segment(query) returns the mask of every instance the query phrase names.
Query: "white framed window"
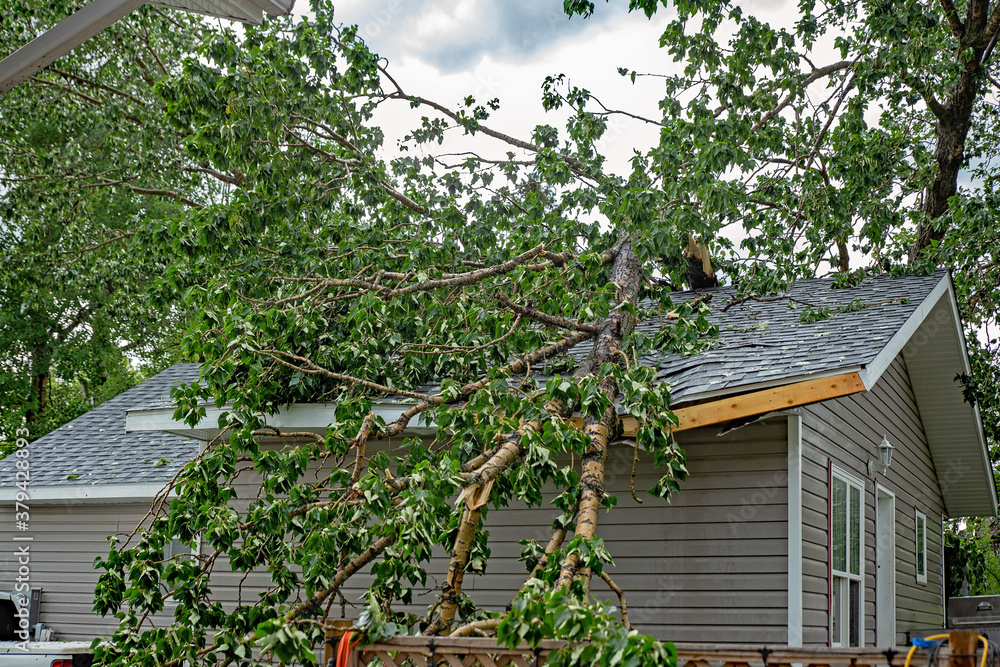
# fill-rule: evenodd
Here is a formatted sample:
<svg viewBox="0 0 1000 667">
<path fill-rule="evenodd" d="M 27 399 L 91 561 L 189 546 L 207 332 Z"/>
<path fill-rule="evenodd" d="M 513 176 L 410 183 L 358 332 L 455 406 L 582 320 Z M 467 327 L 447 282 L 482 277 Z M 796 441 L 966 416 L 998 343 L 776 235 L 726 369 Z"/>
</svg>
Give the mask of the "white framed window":
<svg viewBox="0 0 1000 667">
<path fill-rule="evenodd" d="M 857 647 L 863 645 L 864 576 L 865 572 L 864 545 L 864 483 L 859 479 L 834 467 L 832 474 L 830 517 L 832 531 L 831 538 L 831 644 L 836 647 Z"/>
<path fill-rule="evenodd" d="M 927 583 L 927 523 L 926 516 L 919 511 L 915 511 L 915 549 L 914 547 L 915 561 L 916 581 L 919 583 Z"/>
<path fill-rule="evenodd" d="M 165 545 L 163 550 L 164 560 L 168 560 L 176 556 L 192 556 L 198 553 L 200 545 L 200 538 L 196 540 L 195 548 L 185 545 L 180 539 L 175 537 L 169 543 Z"/>
<path fill-rule="evenodd" d="M 184 544 L 179 538 L 175 537 L 168 543 L 164 545 L 163 552 L 164 562 L 176 557 L 187 558 L 194 558 L 200 553 L 201 545 L 201 537 L 197 536 L 193 547 Z M 176 600 L 170 595 L 166 584 L 161 581 L 160 586 L 163 592 L 165 605 L 176 605 Z"/>
</svg>

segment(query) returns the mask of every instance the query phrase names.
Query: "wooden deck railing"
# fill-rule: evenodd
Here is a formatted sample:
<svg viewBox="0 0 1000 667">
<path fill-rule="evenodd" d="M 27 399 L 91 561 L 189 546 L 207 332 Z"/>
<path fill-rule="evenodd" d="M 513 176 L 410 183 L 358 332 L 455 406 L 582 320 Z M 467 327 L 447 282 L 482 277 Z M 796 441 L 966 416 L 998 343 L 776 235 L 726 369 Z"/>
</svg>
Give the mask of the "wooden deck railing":
<svg viewBox="0 0 1000 667">
<path fill-rule="evenodd" d="M 512 649 L 497 646 L 494 638 L 399 637 L 391 640 L 354 648 L 347 667 L 364 667 L 379 665 L 386 667 L 537 667 L 544 665 L 549 653 L 566 646 L 565 642 L 545 641 L 536 650 L 525 646 Z M 795 664 L 804 667 L 832 667 L 847 665 L 852 667 L 903 666 L 909 648 L 844 648 L 703 644 L 678 643 L 678 667 L 790 667 Z M 954 654 L 942 653 L 941 667 L 978 667 L 974 633 L 958 633 L 964 636 L 958 642 L 953 640 Z M 912 664 L 921 667 L 927 664 L 924 650 L 919 648 Z M 997 656 L 991 656 L 989 667 L 1000 666 Z"/>
</svg>

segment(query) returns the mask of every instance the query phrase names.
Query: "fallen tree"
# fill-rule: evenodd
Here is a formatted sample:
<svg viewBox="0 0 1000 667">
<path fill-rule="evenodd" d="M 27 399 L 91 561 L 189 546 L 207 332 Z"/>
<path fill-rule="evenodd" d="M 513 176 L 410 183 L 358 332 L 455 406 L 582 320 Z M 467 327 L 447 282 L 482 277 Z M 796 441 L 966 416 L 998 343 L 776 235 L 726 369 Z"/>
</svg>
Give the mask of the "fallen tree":
<svg viewBox="0 0 1000 667">
<path fill-rule="evenodd" d="M 597 509 L 614 504 L 605 487 L 605 455 L 623 417 L 637 419 L 636 446 L 649 452 L 663 477 L 649 492 L 667 498 L 685 476 L 684 455 L 672 440 L 669 392 L 643 357 L 671 351 L 696 352 L 710 337 L 703 304 L 674 304 L 672 290 L 725 278 L 751 293 L 773 291 L 800 277 L 834 267 L 849 284 L 852 247 L 872 257 L 875 270 L 919 269 L 944 258 L 968 263 L 961 286 L 974 323 L 992 319 L 991 250 L 980 246 L 993 198 L 958 191 L 957 176 L 970 135 L 982 156 L 991 152 L 987 121 L 972 122 L 984 94 L 999 13 L 975 0 L 962 20 L 951 5 L 835 3 L 821 13 L 804 3 L 796 26 L 778 30 L 725 4 L 688 5 L 669 23 L 663 42 L 686 69 L 666 76 L 662 106 L 647 115 L 608 108 L 589 92 L 553 76 L 542 89 L 546 108 L 570 110 L 565 131 L 539 124 L 531 137 L 517 138 L 491 125 L 492 99 L 451 106 L 404 88 L 350 28 L 336 28 L 330 5 L 318 1 L 314 18 L 279 21 L 243 33 L 207 33 L 201 50 L 154 86 L 161 130 L 176 139 L 169 165 L 193 176 L 181 192 L 80 171 L 74 180 L 172 202 L 170 214 L 138 231 L 177 259 L 162 281 L 198 316 L 186 340 L 186 354 L 205 363 L 201 382 L 177 392 L 178 415 L 196 424 L 207 400 L 228 408 L 222 436 L 184 470 L 151 513 L 151 527 L 114 546 L 102 564 L 97 609 L 121 615 L 121 627 L 100 657 L 122 665 L 247 664 L 258 648 L 285 662 L 310 659 L 338 593 L 360 571 L 374 576 L 358 624 L 373 637 L 407 633 L 494 634 L 507 643 L 552 638 L 592 642 L 597 660 L 666 650 L 658 642 L 628 630 L 625 614 L 592 601 L 589 580 L 607 576 Z M 486 613 L 463 588 L 466 573 L 482 571 L 489 558 L 482 516 L 514 502 L 540 505 L 544 488 L 556 488 L 550 537 L 525 544 L 525 579 L 507 613 Z M 656 128 L 658 143 L 621 175 L 609 172 L 596 144 L 619 114 Z M 269 429 L 262 417 L 290 403 L 335 401 L 338 417 L 323 435 Z M 259 599 L 228 609 L 211 596 L 211 575 L 222 562 L 237 572 L 267 571 L 273 583 Z M 389 103 L 410 106 L 427 114 L 392 161 L 382 159 L 383 132 L 371 119 Z M 424 580 L 434 544 L 449 552 L 449 568 L 435 600 L 421 614 L 401 610 Z M 241 512 L 233 509 L 235 477 L 248 468 L 262 478 L 259 494 Z M 373 443 L 400 438 L 421 421 L 435 424 L 433 439 L 407 438 L 391 457 Z M 398 421 L 381 422 L 371 404 L 384 397 L 409 401 Z M 200 557 L 163 559 L 170 538 L 206 545 Z M 461 131 L 484 143 L 482 153 L 451 155 L 447 140 Z M 820 37 L 837 37 L 840 52 L 831 63 L 813 61 Z M 152 626 L 167 594 L 176 602 L 172 626 Z M 662 321 L 656 337 L 635 333 L 636 320 Z M 864 120 L 879 105 L 891 108 L 877 125 Z M 295 443 L 277 449 L 260 446 L 261 438 Z M 747 232 L 740 248 L 730 239 L 735 225 Z M 593 4 L 569 2 L 570 12 L 589 13 Z M 646 73 L 625 68 L 623 75 L 642 81 Z M 633 2 L 650 14 L 657 3 Z M 923 40 L 900 39 L 916 29 Z"/>
</svg>

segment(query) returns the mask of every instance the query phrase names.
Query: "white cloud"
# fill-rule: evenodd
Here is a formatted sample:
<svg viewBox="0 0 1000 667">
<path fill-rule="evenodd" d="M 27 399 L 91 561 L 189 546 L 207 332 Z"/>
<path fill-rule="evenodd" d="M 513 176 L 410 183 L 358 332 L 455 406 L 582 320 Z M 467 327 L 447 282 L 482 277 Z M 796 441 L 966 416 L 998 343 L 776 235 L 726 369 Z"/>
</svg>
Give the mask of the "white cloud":
<svg viewBox="0 0 1000 667">
<path fill-rule="evenodd" d="M 533 58 L 574 37 L 593 30 L 606 21 L 625 14 L 624 3 L 617 2 L 605 7 L 589 20 L 570 19 L 562 12 L 562 2 L 557 0 L 386 0 L 376 3 L 363 0 L 348 0 L 337 5 L 337 18 L 345 23 L 358 25 L 360 35 L 378 52 L 391 60 L 410 55 L 426 61 L 441 70 L 450 72 L 466 70 L 488 55 L 504 61 L 517 62 Z"/>
</svg>

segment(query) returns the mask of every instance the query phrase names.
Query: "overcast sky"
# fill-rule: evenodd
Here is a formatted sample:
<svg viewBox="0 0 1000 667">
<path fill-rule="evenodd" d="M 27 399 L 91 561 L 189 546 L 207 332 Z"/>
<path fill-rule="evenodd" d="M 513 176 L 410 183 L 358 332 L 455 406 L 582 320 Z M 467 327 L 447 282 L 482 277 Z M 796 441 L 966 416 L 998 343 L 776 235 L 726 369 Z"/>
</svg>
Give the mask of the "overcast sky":
<svg viewBox="0 0 1000 667">
<path fill-rule="evenodd" d="M 544 123 L 562 129 L 566 114 L 545 114 L 541 106 L 541 85 L 547 75 L 566 74 L 573 85 L 587 88 L 610 107 L 658 118 L 657 104 L 662 96 L 662 80 L 642 77 L 634 84 L 617 73 L 618 67 L 663 74 L 675 66 L 657 42 L 673 12 L 663 8 L 649 20 L 642 12 L 628 13 L 626 0 L 596 1 L 596 11 L 589 19 L 565 16 L 562 0 L 345 0 L 336 4 L 336 16 L 345 24 L 356 24 L 363 39 L 389 62 L 389 69 L 407 93 L 425 96 L 453 108 L 468 94 L 482 102 L 499 97 L 502 107 L 486 124 L 524 139 L 537 124 Z M 634 150 L 645 150 L 656 144 L 656 127 L 618 117 L 611 118 L 611 126 L 600 148 L 609 158 L 609 166 L 620 174 L 628 169 Z M 377 119 L 387 132 L 387 151 L 425 112 L 413 113 L 398 106 Z M 746 10 L 777 23 L 788 19 L 787 8 L 795 6 L 794 0 L 751 0 L 741 3 Z M 502 155 L 508 147 L 498 143 L 492 144 Z M 305 11 L 309 4 L 299 0 L 296 10 Z"/>
<path fill-rule="evenodd" d="M 596 33 L 607 31 L 610 19 L 626 15 L 625 3 L 619 2 L 602 8 L 595 18 L 587 21 L 580 19 L 571 20 L 563 13 L 560 0 L 383 0 L 379 2 L 349 0 L 337 5 L 337 14 L 344 22 L 358 25 L 362 36 L 383 55 L 395 61 L 408 57 L 420 60 L 446 73 L 465 72 L 475 68 L 484 57 L 511 63 L 523 63 L 545 58 L 553 49 L 574 38 L 593 39 Z"/>
<path fill-rule="evenodd" d="M 669 64 L 657 41 L 668 19 L 665 11 L 651 21 L 641 14 L 628 14 L 625 0 L 605 4 L 599 0 L 596 13 L 589 19 L 565 17 L 560 0 L 347 0 L 337 4 L 336 15 L 344 24 L 357 24 L 362 37 L 377 53 L 388 59 L 390 71 L 408 94 L 419 94 L 454 108 L 470 93 L 482 102 L 499 97 L 502 107 L 488 122 L 490 126 L 526 139 L 535 125 L 543 123 L 562 128 L 565 114 L 545 114 L 541 106 L 541 85 L 547 75 L 566 74 L 573 84 L 588 88 L 610 105 L 655 116 L 663 84 L 655 79 L 640 80 L 635 86 L 616 73 L 619 66 L 662 73 Z M 604 149 L 612 155 L 618 171 L 625 169 L 634 148 L 649 148 L 657 137 L 652 126 L 616 121 L 607 135 Z M 399 106 L 379 119 L 387 133 L 387 149 L 391 151 L 395 142 L 425 111 L 415 114 Z M 502 154 L 508 147 L 497 142 L 491 145 Z M 298 11 L 308 7 L 300 1 Z"/>
</svg>

